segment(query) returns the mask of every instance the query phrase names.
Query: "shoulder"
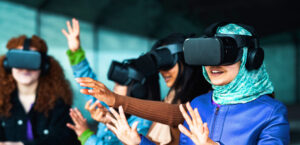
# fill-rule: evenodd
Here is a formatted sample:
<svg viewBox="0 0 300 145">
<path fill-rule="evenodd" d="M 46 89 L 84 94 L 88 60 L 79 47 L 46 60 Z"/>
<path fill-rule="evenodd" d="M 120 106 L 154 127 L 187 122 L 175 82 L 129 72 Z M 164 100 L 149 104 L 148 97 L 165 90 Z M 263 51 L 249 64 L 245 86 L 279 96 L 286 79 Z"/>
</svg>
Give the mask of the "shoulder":
<svg viewBox="0 0 300 145">
<path fill-rule="evenodd" d="M 191 106 L 199 106 L 196 104 L 203 104 L 201 103 L 206 104 L 211 104 L 212 92 L 213 91 L 211 91 L 207 93 L 199 96 L 195 98 L 191 101 Z"/>
<path fill-rule="evenodd" d="M 68 112 L 71 107 L 70 105 L 66 104 L 64 100 L 62 98 L 58 98 L 57 100 L 56 98 L 53 108 L 50 110 L 55 113 L 56 112 L 59 110 L 63 110 Z"/>
<path fill-rule="evenodd" d="M 257 99 L 255 100 L 256 102 L 256 104 L 264 106 L 264 108 L 272 110 L 272 114 L 277 113 L 282 113 L 286 114 L 287 113 L 287 109 L 285 105 L 281 102 L 275 99 L 274 99 L 267 95 L 263 95 L 261 96 Z"/>
</svg>

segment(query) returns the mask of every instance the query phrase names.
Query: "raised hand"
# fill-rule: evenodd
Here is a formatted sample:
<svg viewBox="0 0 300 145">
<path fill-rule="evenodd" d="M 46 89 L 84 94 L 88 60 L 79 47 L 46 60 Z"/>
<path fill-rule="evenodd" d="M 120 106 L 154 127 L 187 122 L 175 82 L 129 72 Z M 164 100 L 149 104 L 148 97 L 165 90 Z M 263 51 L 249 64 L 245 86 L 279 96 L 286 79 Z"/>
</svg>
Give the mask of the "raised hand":
<svg viewBox="0 0 300 145">
<path fill-rule="evenodd" d="M 181 124 L 180 123 L 178 127 L 181 132 L 187 136 L 197 145 L 219 145 L 208 137 L 209 133 L 208 126 L 207 128 L 207 123 L 203 123 L 198 111 L 197 107 L 196 109 L 195 107 L 194 111 L 188 102 L 186 106 L 192 118 L 190 118 L 190 117 L 182 105 L 182 104 L 178 107 L 180 107 L 180 110 L 188 125 L 189 125 L 190 131 Z"/>
<path fill-rule="evenodd" d="M 68 32 L 64 29 L 62 29 L 62 33 L 64 34 L 68 41 L 68 45 L 70 50 L 74 52 L 80 48 L 80 30 L 79 21 L 77 19 L 73 18 L 72 21 L 72 25 L 71 27 L 70 21 L 68 21 L 66 22 L 68 30 Z"/>
<path fill-rule="evenodd" d="M 90 89 L 81 89 L 80 92 L 87 95 L 91 95 L 98 99 L 99 101 L 103 101 L 104 102 L 109 106 L 114 106 L 116 95 L 117 97 L 117 94 L 111 91 L 103 84 L 102 83 L 91 78 L 85 77 L 81 78 L 76 78 L 76 80 L 79 84 L 80 82 L 80 86 L 85 87 L 92 88 Z"/>
<path fill-rule="evenodd" d="M 76 125 L 73 125 L 69 123 L 67 123 L 67 127 L 68 127 L 73 130 L 74 130 L 78 137 L 82 135 L 81 134 L 86 130 L 89 129 L 88 126 L 87 121 L 82 115 L 80 111 L 76 108 L 74 109 L 70 109 L 70 115 L 72 119 L 75 124 Z"/>
<path fill-rule="evenodd" d="M 109 117 L 112 123 L 112 125 L 110 124 L 106 124 L 109 129 L 117 136 L 119 140 L 128 145 L 135 145 L 140 144 L 141 140 L 141 139 L 137 131 L 137 128 L 138 122 L 134 122 L 131 128 L 129 126 L 123 110 L 122 106 L 119 106 L 119 114 L 112 108 L 110 108 L 111 113 L 112 113 L 115 118 Z"/>
<path fill-rule="evenodd" d="M 93 104 L 91 106 L 92 100 L 90 100 L 86 103 L 85 108 L 85 109 L 89 111 L 91 115 L 92 118 L 97 121 L 105 124 L 108 123 L 110 123 L 110 119 L 107 117 L 110 116 L 110 114 L 108 110 L 103 106 L 101 104 L 99 101 L 97 101 Z"/>
</svg>

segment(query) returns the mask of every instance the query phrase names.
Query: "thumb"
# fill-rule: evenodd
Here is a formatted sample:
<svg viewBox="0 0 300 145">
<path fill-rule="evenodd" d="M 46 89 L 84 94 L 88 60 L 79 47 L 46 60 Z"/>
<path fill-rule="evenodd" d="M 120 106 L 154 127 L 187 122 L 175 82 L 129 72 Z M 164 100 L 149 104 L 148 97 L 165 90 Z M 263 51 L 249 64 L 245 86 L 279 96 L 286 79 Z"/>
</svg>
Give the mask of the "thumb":
<svg viewBox="0 0 300 145">
<path fill-rule="evenodd" d="M 132 126 L 131 131 L 137 132 L 137 127 L 139 122 L 137 121 L 135 122 L 134 122 Z"/>
<path fill-rule="evenodd" d="M 76 127 L 73 125 L 69 123 L 67 123 L 66 126 L 74 131 L 76 131 Z"/>
</svg>

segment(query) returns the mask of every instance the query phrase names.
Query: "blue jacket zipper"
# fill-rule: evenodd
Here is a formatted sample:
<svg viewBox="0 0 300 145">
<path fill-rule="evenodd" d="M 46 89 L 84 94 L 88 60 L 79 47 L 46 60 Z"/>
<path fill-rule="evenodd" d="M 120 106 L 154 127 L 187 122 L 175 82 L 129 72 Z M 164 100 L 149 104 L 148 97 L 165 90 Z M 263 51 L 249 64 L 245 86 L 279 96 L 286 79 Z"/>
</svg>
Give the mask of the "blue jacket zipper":
<svg viewBox="0 0 300 145">
<path fill-rule="evenodd" d="M 214 112 L 215 116 L 213 120 L 212 127 L 211 135 L 211 139 L 213 136 L 215 127 L 215 123 L 219 110 L 220 107 L 217 107 L 215 113 Z"/>
</svg>

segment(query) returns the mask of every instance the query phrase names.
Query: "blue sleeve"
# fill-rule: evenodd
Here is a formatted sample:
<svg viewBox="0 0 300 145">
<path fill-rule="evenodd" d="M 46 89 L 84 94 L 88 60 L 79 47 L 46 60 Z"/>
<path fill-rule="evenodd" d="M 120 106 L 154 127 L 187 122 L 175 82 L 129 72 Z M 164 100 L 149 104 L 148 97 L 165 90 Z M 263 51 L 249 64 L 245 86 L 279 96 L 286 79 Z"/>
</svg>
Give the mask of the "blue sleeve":
<svg viewBox="0 0 300 145">
<path fill-rule="evenodd" d="M 83 77 L 87 77 L 92 78 L 92 79 L 97 80 L 97 76 L 95 74 L 92 70 L 87 60 L 88 59 L 84 59 L 84 60 L 77 64 L 78 65 L 73 65 L 72 68 L 73 74 L 75 78 Z M 97 99 L 90 95 L 84 95 L 84 96 L 87 101 L 91 99 L 93 99 L 93 102 Z M 83 89 L 87 87 L 82 87 L 78 85 L 81 88 L 79 89 Z"/>
<path fill-rule="evenodd" d="M 140 118 L 142 119 L 135 120 L 139 122 L 138 127 L 137 125 L 137 130 L 139 134 L 141 134 L 145 136 L 147 135 L 148 131 L 152 124 L 152 121 L 151 121 L 144 119 Z"/>
<path fill-rule="evenodd" d="M 270 118 L 269 119 L 268 123 L 264 129 L 262 131 L 259 137 L 258 144 L 259 145 L 267 145 L 271 144 L 282 145 L 288 145 L 290 140 L 289 130 L 289 124 L 287 118 L 287 111 L 286 107 L 282 104 L 280 103 L 274 110 Z"/>
<path fill-rule="evenodd" d="M 99 123 L 98 128 L 98 132 L 97 132 L 95 136 L 95 134 L 91 136 L 86 140 L 85 145 L 122 145 L 122 143 L 105 125 L 101 123 Z"/>
<path fill-rule="evenodd" d="M 141 140 L 140 145 L 154 145 L 156 144 L 152 142 L 145 137 L 146 136 L 141 135 Z"/>
</svg>

